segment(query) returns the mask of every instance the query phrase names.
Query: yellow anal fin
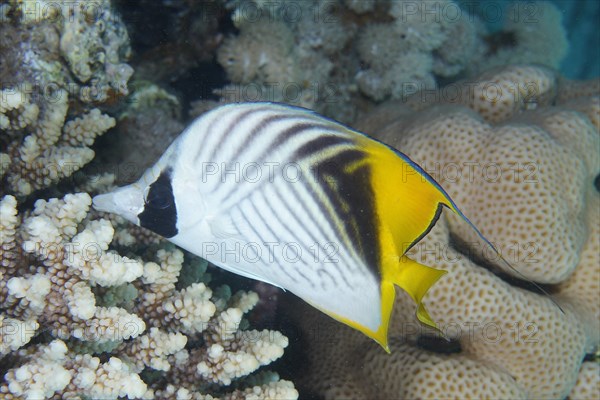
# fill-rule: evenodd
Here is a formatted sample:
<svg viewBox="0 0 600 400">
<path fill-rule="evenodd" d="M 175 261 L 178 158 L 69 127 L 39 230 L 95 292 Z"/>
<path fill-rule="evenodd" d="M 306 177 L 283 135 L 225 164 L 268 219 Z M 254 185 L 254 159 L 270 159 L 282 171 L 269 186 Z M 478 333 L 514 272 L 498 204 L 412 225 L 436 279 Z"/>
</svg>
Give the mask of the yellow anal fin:
<svg viewBox="0 0 600 400">
<path fill-rule="evenodd" d="M 383 282 L 381 287 L 382 295 L 382 306 L 381 304 L 382 319 L 381 323 L 377 330 L 373 330 L 349 318 L 337 314 L 323 308 L 317 304 L 306 300 L 310 305 L 333 318 L 334 319 L 359 331 L 376 342 L 388 353 L 390 353 L 387 336 L 390 318 L 395 296 L 395 289 L 392 283 L 387 282 Z"/>
<path fill-rule="evenodd" d="M 410 295 L 417 305 L 417 310 L 416 314 L 418 319 L 423 323 L 433 328 L 437 329 L 436 324 L 430 316 L 422 302 L 423 298 L 432 285 L 434 285 L 447 271 L 429 267 L 403 256 L 400 260 L 398 269 L 391 274 L 390 278 L 393 282 L 404 290 Z"/>
</svg>

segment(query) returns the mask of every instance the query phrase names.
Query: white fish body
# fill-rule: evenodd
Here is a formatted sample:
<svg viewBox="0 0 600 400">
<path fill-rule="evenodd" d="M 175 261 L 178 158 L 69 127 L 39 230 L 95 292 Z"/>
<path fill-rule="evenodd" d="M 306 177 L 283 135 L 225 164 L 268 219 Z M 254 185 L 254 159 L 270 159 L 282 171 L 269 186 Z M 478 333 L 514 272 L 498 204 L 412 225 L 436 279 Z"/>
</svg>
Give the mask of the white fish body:
<svg viewBox="0 0 600 400">
<path fill-rule="evenodd" d="M 444 272 L 420 265 L 403 256 L 407 249 L 426 234 L 439 215 L 440 204 L 455 208 L 443 190 L 406 157 L 359 133 L 307 110 L 273 103 L 243 103 L 219 107 L 198 118 L 174 141 L 155 165 L 146 171 L 138 182 L 94 198 L 94 206 L 100 210 L 120 214 L 132 222 L 155 231 L 179 246 L 228 271 L 275 285 L 290 291 L 333 317 L 362 331 L 387 348 L 387 327 L 393 301 L 395 283 L 407 290 L 419 304 L 419 318 L 428 324 L 432 322 L 419 301 L 425 292 Z M 393 170 L 407 166 L 417 171 L 418 179 L 402 187 Z M 398 223 L 405 233 L 396 232 Z"/>
</svg>

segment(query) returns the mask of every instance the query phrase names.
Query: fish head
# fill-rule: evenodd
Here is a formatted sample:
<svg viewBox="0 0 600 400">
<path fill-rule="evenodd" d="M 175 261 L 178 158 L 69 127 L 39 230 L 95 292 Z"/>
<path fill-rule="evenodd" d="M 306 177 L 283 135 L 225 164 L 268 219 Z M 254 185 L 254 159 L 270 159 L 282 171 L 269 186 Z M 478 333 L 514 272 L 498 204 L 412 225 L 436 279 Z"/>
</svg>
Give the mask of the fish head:
<svg viewBox="0 0 600 400">
<path fill-rule="evenodd" d="M 111 192 L 93 197 L 93 205 L 96 210 L 116 214 L 137 225 L 151 230 L 158 234 L 167 238 L 171 238 L 178 234 L 178 220 L 183 219 L 178 211 L 177 198 L 177 188 L 174 184 L 174 169 L 168 158 L 163 157 L 159 162 L 147 170 L 137 182 L 123 187 L 118 188 Z"/>
<path fill-rule="evenodd" d="M 139 226 L 147 228 L 167 238 L 171 238 L 177 234 L 177 209 L 172 184 L 171 170 L 167 169 L 161 172 L 153 179 L 154 174 L 146 172 L 141 179 L 134 183 L 117 189 L 111 192 L 95 196 L 93 200 L 93 207 L 99 211 L 114 213 Z"/>
</svg>

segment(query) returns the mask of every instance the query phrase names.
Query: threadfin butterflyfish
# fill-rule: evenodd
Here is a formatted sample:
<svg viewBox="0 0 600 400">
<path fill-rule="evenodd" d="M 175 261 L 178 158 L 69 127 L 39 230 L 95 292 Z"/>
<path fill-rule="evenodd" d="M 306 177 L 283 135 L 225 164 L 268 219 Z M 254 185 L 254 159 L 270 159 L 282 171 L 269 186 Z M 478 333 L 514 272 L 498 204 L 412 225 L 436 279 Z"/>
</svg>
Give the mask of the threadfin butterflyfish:
<svg viewBox="0 0 600 400">
<path fill-rule="evenodd" d="M 439 184 L 404 154 L 366 135 L 306 109 L 273 103 L 239 103 L 218 107 L 197 118 L 168 148 L 159 160 L 135 183 L 95 197 L 93 203 L 96 209 L 121 215 L 129 221 L 158 233 L 177 245 L 228 271 L 272 284 L 293 293 L 330 316 L 364 333 L 388 351 L 387 332 L 397 285 L 408 293 L 416 303 L 418 320 L 427 325 L 436 326 L 422 303 L 423 295 L 447 272 L 423 265 L 406 257 L 405 253 L 429 232 L 445 206 L 467 220 Z"/>
</svg>

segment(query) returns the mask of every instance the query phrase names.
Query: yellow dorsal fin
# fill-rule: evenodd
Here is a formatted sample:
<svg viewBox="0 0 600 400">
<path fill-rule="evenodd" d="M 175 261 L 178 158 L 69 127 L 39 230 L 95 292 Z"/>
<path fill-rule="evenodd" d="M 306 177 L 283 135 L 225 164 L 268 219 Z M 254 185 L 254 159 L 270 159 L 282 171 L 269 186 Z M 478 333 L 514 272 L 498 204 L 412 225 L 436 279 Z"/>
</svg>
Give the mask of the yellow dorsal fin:
<svg viewBox="0 0 600 400">
<path fill-rule="evenodd" d="M 372 169 L 372 183 L 377 203 L 376 206 L 380 221 L 388 227 L 392 235 L 395 247 L 396 256 L 401 256 L 413 245 L 425 236 L 440 215 L 442 205 L 452 206 L 450 199 L 435 181 L 407 157 L 383 144 L 372 140 L 365 140 L 364 147 L 370 156 L 369 163 Z"/>
</svg>

